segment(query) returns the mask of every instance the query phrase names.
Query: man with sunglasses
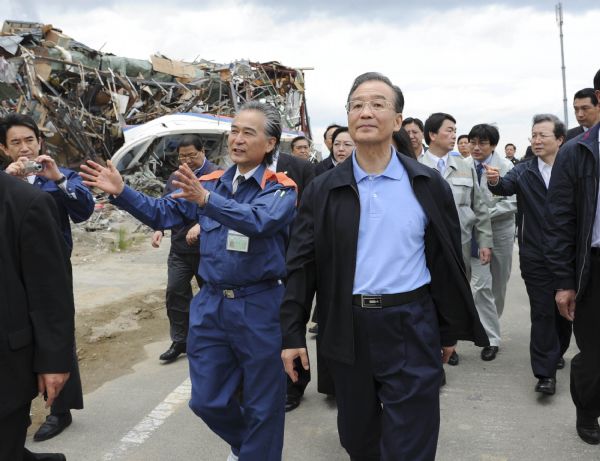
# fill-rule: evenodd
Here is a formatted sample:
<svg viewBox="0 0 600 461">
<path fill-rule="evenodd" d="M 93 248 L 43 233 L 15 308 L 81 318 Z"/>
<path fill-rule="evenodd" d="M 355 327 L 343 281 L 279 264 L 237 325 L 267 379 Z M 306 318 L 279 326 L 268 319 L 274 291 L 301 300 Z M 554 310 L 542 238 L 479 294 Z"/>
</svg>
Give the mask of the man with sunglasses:
<svg viewBox="0 0 600 461">
<path fill-rule="evenodd" d="M 186 344 L 189 321 L 189 307 L 193 294 L 190 281 L 195 277 L 200 289 L 203 283 L 197 272 L 199 264 L 199 250 L 198 239 L 200 230 L 197 222 L 191 222 L 186 225 L 171 229 L 171 245 L 167 263 L 168 269 L 168 277 L 166 293 L 166 307 L 170 328 L 171 346 L 158 358 L 163 362 L 170 363 L 176 360 L 178 356 L 186 351 Z M 197 177 L 206 175 L 218 169 L 216 165 L 206 159 L 204 146 L 200 136 L 193 134 L 183 135 L 177 148 L 179 163 L 182 165 L 187 164 Z M 168 179 L 163 196 L 167 196 L 173 193 L 177 188 L 172 185 L 176 177 L 174 172 Z M 152 237 L 152 246 L 158 249 L 164 235 L 164 230 L 156 230 Z"/>
</svg>

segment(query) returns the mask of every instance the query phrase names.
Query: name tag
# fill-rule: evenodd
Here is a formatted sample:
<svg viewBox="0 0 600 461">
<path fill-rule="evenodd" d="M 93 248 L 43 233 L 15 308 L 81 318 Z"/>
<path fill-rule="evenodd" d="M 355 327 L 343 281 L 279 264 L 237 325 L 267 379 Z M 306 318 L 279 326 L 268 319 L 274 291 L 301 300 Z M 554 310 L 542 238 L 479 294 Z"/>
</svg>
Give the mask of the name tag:
<svg viewBox="0 0 600 461">
<path fill-rule="evenodd" d="M 227 244 L 226 249 L 232 251 L 244 252 L 248 252 L 249 246 L 249 237 L 242 234 L 233 230 L 229 230 L 227 237 Z"/>
</svg>

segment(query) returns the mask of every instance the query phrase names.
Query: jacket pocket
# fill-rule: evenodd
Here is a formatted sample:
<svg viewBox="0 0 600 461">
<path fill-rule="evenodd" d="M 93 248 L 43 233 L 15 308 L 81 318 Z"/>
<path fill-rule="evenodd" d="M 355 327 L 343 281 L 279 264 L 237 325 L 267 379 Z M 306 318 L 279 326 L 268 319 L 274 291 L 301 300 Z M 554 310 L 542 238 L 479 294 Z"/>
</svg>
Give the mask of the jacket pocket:
<svg viewBox="0 0 600 461">
<path fill-rule="evenodd" d="M 27 346 L 31 344 L 33 340 L 32 331 L 31 325 L 19 330 L 8 334 L 8 340 L 9 346 L 11 350 L 17 350 Z"/>
</svg>

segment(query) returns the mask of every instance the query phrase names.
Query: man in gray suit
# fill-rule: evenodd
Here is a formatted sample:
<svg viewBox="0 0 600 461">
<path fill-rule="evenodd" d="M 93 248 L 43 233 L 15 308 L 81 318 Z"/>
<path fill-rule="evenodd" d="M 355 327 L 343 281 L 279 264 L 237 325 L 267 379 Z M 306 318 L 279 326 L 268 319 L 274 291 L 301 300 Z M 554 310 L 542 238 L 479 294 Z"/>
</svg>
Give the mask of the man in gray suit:
<svg viewBox="0 0 600 461">
<path fill-rule="evenodd" d="M 482 360 L 489 361 L 494 360 L 499 349 L 500 341 L 500 327 L 499 320 L 504 308 L 506 288 L 511 271 L 515 228 L 515 217 L 517 206 L 515 196 L 503 197 L 494 196 L 488 189 L 487 182 L 484 173 L 484 164 L 498 168 L 502 177 L 514 166 L 494 150 L 499 142 L 500 135 L 496 127 L 488 124 L 479 124 L 472 128 L 469 135 L 472 156 L 479 184 L 482 190 L 490 215 L 493 238 L 493 252 L 490 265 L 482 265 L 479 258 L 480 252 L 476 240 L 472 240 L 471 265 L 472 270 L 471 285 L 476 307 L 482 323 L 490 341 L 490 345 L 483 348 L 481 354 Z"/>
<path fill-rule="evenodd" d="M 442 113 L 433 113 L 426 121 L 424 127 L 424 136 L 429 148 L 418 161 L 440 172 L 450 186 L 458 213 L 461 230 L 462 255 L 469 280 L 471 269 L 471 242 L 474 237 L 479 247 L 479 261 L 482 266 L 490 263 L 493 243 L 491 223 L 487 205 L 477 182 L 477 177 L 471 162 L 451 152 L 454 147 L 456 139 L 456 121 L 450 114 Z M 459 360 L 458 355 L 455 351 L 449 359 L 449 365 L 457 365 Z"/>
</svg>

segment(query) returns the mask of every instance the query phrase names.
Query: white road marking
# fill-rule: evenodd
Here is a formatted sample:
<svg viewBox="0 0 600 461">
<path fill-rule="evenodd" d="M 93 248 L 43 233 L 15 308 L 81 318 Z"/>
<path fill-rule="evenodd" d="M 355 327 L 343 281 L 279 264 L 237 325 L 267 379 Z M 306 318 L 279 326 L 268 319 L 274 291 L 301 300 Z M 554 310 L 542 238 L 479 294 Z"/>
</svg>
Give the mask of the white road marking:
<svg viewBox="0 0 600 461">
<path fill-rule="evenodd" d="M 145 417 L 120 440 L 120 444 L 112 451 L 104 455 L 103 461 L 113 461 L 121 459 L 125 453 L 131 449 L 141 445 L 151 436 L 151 434 L 163 424 L 167 418 L 171 416 L 180 405 L 189 400 L 191 393 L 191 380 L 188 378 L 172 392 Z"/>
</svg>

